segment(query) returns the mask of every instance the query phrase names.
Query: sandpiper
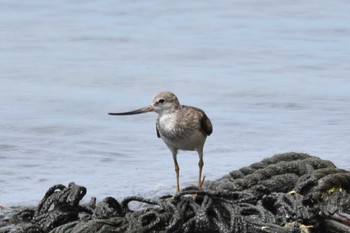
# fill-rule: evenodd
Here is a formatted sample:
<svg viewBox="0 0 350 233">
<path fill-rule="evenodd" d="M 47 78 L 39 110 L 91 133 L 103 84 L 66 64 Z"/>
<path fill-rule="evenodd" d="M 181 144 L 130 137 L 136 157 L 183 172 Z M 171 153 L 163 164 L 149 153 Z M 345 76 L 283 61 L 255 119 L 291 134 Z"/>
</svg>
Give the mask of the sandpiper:
<svg viewBox="0 0 350 233">
<path fill-rule="evenodd" d="M 202 178 L 202 169 L 204 164 L 203 159 L 203 148 L 207 137 L 212 133 L 213 129 L 211 122 L 205 113 L 205 112 L 198 108 L 189 106 L 181 105 L 180 104 L 177 97 L 172 92 L 160 92 L 154 96 L 152 103 L 148 106 L 137 110 L 127 112 L 115 113 L 109 113 L 109 115 L 130 115 L 150 112 L 154 112 L 158 113 L 158 118 L 156 122 L 156 129 L 157 137 L 162 139 L 170 150 L 172 154 L 174 162 L 176 174 L 176 192 L 180 192 L 179 175 L 179 171 L 180 169 L 177 160 L 177 156 L 178 150 L 184 150 L 197 151 L 199 158 L 199 170 L 198 187 L 201 188 L 204 181 Z"/>
</svg>

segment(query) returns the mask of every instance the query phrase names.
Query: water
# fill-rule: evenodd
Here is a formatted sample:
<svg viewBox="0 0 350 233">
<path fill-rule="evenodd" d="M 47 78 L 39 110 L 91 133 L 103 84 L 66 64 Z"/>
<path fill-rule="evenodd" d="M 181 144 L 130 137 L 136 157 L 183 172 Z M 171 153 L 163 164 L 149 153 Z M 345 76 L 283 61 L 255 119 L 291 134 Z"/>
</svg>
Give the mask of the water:
<svg viewBox="0 0 350 233">
<path fill-rule="evenodd" d="M 0 10 L 0 187 L 0 205 L 35 205 L 51 185 L 73 181 L 88 188 L 86 200 L 95 195 L 100 200 L 108 195 L 120 199 L 129 195 L 139 194 L 149 196 L 173 193 L 175 189 L 175 173 L 170 153 L 161 140 L 156 137 L 155 124 L 156 114 L 151 113 L 137 116 L 117 117 L 108 116 L 107 112 L 128 111 L 148 105 L 156 92 L 170 90 L 177 94 L 182 104 L 197 106 L 206 111 L 214 126 L 214 132 L 207 140 L 204 155 L 205 162 L 204 173 L 208 180 L 214 180 L 233 170 L 277 153 L 292 151 L 305 152 L 331 160 L 341 168 L 350 169 L 350 128 L 349 124 L 350 108 L 350 2 L 344 1 L 206 1 L 38 1 L 2 0 Z M 178 156 L 182 186 L 196 184 L 198 169 L 198 158 L 195 152 L 182 152 Z"/>
</svg>

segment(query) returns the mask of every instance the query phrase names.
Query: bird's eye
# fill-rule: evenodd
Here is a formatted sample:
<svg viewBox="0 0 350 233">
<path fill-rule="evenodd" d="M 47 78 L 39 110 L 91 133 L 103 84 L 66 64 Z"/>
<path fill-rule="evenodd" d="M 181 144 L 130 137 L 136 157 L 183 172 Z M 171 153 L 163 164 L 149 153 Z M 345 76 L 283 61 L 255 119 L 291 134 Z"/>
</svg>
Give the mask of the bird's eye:
<svg viewBox="0 0 350 233">
<path fill-rule="evenodd" d="M 166 101 L 163 99 L 159 99 L 158 103 L 159 102 L 160 103 L 164 103 Z"/>
</svg>

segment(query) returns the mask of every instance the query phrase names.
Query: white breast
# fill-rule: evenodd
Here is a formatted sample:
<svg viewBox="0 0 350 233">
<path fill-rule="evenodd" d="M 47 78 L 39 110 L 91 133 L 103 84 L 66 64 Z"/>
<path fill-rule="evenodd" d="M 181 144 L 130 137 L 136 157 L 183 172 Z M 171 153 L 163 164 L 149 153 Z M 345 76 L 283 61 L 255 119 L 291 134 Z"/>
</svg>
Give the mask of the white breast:
<svg viewBox="0 0 350 233">
<path fill-rule="evenodd" d="M 164 114 L 159 117 L 159 132 L 162 139 L 165 143 L 170 149 L 189 150 L 197 150 L 201 151 L 203 148 L 206 138 L 206 137 L 199 129 L 191 127 L 187 128 L 186 129 L 186 125 L 182 125 L 177 122 L 175 114 Z"/>
<path fill-rule="evenodd" d="M 171 133 L 175 131 L 176 129 L 176 115 L 174 114 L 164 114 L 159 117 L 159 126 L 161 130 L 159 131 L 163 132 L 163 134 Z"/>
</svg>

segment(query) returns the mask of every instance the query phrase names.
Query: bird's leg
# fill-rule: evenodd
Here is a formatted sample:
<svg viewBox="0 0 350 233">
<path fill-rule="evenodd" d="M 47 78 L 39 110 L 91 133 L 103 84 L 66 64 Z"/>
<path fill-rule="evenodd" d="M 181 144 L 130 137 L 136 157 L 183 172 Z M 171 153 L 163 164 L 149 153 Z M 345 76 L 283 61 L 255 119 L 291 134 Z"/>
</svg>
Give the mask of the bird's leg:
<svg viewBox="0 0 350 233">
<path fill-rule="evenodd" d="M 173 158 L 175 167 L 176 177 L 176 191 L 177 193 L 180 192 L 179 176 L 179 172 L 180 170 L 179 166 L 177 162 L 177 153 L 175 152 L 171 153 L 173 154 Z"/>
<path fill-rule="evenodd" d="M 199 176 L 198 183 L 198 187 L 200 190 L 204 181 L 204 178 L 202 181 L 202 169 L 204 165 L 203 159 L 200 159 L 198 164 L 199 168 Z"/>
<path fill-rule="evenodd" d="M 200 189 L 201 189 L 204 182 L 205 177 L 204 176 L 202 180 L 202 169 L 204 165 L 203 157 L 203 153 L 202 150 L 200 150 L 198 151 L 199 159 L 199 164 L 198 162 L 199 170 L 198 187 Z M 197 194 L 193 194 L 192 197 L 195 202 L 197 198 Z"/>
<path fill-rule="evenodd" d="M 203 152 L 199 151 L 201 152 L 198 152 L 199 156 L 199 164 L 198 162 L 199 170 L 199 176 L 198 183 L 198 187 L 200 190 L 204 182 L 205 176 L 202 180 L 202 169 L 204 165 L 203 156 Z"/>
</svg>

